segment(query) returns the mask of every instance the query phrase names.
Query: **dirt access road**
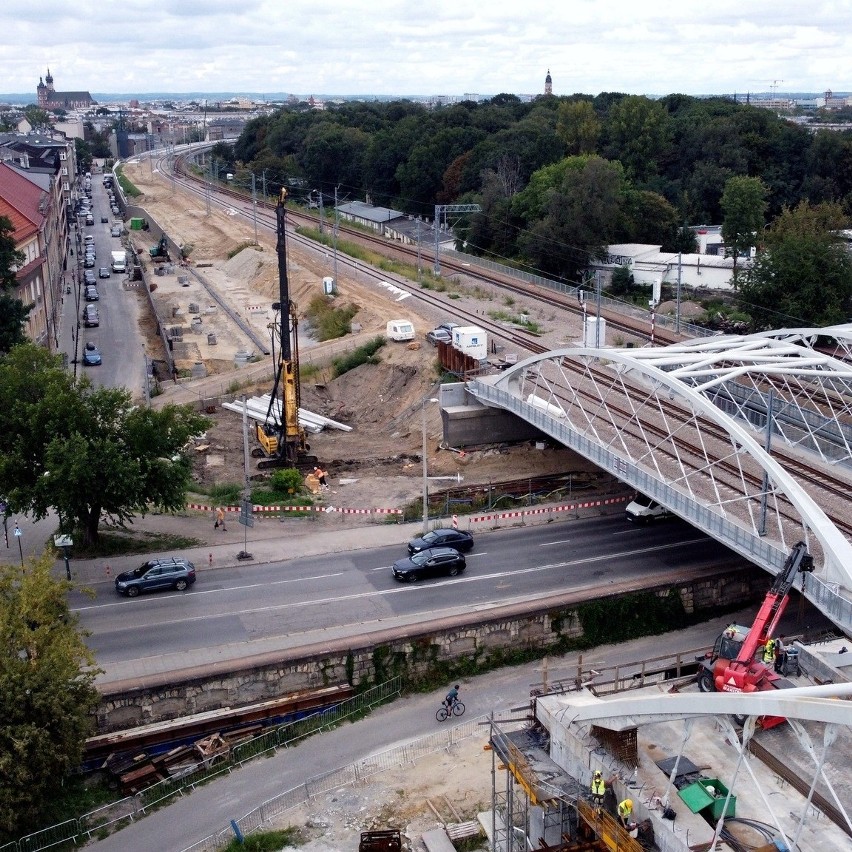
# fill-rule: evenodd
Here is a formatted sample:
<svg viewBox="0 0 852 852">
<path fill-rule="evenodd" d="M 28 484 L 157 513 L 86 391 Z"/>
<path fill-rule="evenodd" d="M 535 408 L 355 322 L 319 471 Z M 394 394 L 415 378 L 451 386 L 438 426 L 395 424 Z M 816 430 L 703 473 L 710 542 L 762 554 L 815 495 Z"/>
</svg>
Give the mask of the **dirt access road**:
<svg viewBox="0 0 852 852">
<path fill-rule="evenodd" d="M 390 342 L 378 353 L 379 363 L 362 366 L 334 380 L 327 365 L 302 382 L 302 407 L 353 426 L 351 433 L 329 430 L 310 438 L 311 450 L 328 470 L 332 491 L 325 496 L 330 504 L 344 508 L 397 508 L 416 498 L 421 492 L 422 400 L 435 395 L 440 373 L 435 350 L 424 341 L 425 332 L 453 314 L 453 305 L 484 314 L 510 306 L 513 312 L 529 314 L 546 330 L 543 339 L 555 346 L 581 333 L 574 315 L 559 316 L 533 302 L 524 304 L 480 283 L 456 282 L 444 316 L 434 315 L 411 298 L 400 304 L 382 288 L 350 276 L 344 270 L 337 280 L 338 303 L 357 306 L 354 322 L 361 326 L 360 340 L 384 334 L 388 319 L 408 318 L 415 326 L 421 348 Z M 179 245 L 190 246 L 190 265 L 225 303 L 244 317 L 259 334 L 269 334 L 270 306 L 279 294 L 275 234 L 260 228 L 258 248 L 250 245 L 254 239 L 253 223 L 212 206 L 209 216 L 204 203 L 143 163 L 127 165 L 125 174 L 144 194 L 137 200 Z M 189 359 L 202 361 L 208 377 L 165 384 L 154 405 L 172 402 L 195 403 L 236 390 L 247 395 L 271 391 L 272 358 L 238 368 L 233 361 L 236 351 L 256 351 L 250 340 L 216 308 L 188 270 L 189 287 L 179 283 L 179 267 L 174 274 L 153 277 L 161 315 L 174 315 L 177 323 L 199 315 L 202 324 L 193 337 L 195 349 Z M 566 471 L 588 472 L 591 464 L 562 447 L 536 448 L 530 444 L 460 454 L 438 448 L 443 434 L 437 405 L 425 405 L 429 476 L 461 477 L 470 484 Z M 243 481 L 243 433 L 241 416 L 219 408 L 211 415 L 214 423 L 203 442 L 210 448 L 196 459 L 195 478 L 205 484 Z M 330 274 L 332 261 L 322 247 L 309 252 L 291 240 L 288 244 L 288 278 L 292 298 L 301 309 L 322 292 L 322 278 Z M 311 338 L 307 323 L 299 323 L 301 363 L 329 364 L 324 352 L 347 346 L 347 338 L 321 345 Z M 142 322 L 147 335 L 150 358 L 162 357 L 151 316 Z M 145 255 L 152 239 L 144 232 L 130 232 L 136 249 Z M 217 337 L 215 346 L 206 343 L 210 331 Z M 441 488 L 441 481 L 432 481 L 431 489 Z M 188 313 L 192 302 L 200 313 Z M 245 245 L 232 259 L 228 254 Z"/>
</svg>

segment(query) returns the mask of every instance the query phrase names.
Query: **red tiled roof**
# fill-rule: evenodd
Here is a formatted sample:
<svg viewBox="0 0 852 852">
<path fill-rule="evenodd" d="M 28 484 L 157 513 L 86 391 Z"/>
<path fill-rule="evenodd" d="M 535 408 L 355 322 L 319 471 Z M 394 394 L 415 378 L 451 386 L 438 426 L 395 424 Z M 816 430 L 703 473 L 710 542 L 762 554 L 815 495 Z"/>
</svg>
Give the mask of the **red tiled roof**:
<svg viewBox="0 0 852 852">
<path fill-rule="evenodd" d="M 19 174 L 16 170 L 0 162 L 0 200 L 17 213 L 18 220 L 7 214 L 16 226 L 21 225 L 26 220 L 37 230 L 44 224 L 44 214 L 40 212 L 40 202 L 44 191 L 38 186 Z"/>
<path fill-rule="evenodd" d="M 0 196 L 0 216 L 4 216 L 11 221 L 13 228 L 13 236 L 17 245 L 34 235 L 38 231 L 38 227 L 29 219 L 13 206 L 7 203 L 5 199 Z"/>
</svg>

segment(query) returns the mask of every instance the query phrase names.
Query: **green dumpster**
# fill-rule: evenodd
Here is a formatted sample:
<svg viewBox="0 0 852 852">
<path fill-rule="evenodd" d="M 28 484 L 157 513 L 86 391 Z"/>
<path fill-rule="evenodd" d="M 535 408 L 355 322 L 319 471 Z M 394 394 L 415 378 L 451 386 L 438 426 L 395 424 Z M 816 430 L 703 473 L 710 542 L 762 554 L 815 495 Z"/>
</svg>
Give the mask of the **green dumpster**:
<svg viewBox="0 0 852 852">
<path fill-rule="evenodd" d="M 143 230 L 143 223 L 144 219 L 140 217 L 131 218 L 130 223 L 131 230 Z"/>
<path fill-rule="evenodd" d="M 711 817 L 716 822 L 722 815 L 726 800 L 728 804 L 724 816 L 732 818 L 736 816 L 736 796 L 732 795 L 728 798 L 728 789 L 719 779 L 709 778 L 702 778 L 683 788 L 678 793 L 681 799 L 693 813 L 706 812 L 705 816 Z"/>
</svg>

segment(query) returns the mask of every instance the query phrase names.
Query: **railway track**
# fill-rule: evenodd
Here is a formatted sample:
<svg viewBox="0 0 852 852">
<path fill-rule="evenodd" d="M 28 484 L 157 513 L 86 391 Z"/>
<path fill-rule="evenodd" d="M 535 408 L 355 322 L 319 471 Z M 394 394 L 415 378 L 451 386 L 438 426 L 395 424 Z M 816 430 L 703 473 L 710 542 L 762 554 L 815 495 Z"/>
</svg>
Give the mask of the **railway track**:
<svg viewBox="0 0 852 852">
<path fill-rule="evenodd" d="M 261 199 L 255 204 L 248 195 L 231 187 L 219 186 L 208 192 L 205 182 L 191 172 L 183 156 L 172 160 L 164 157 L 159 166 L 165 172 L 170 172 L 185 190 L 227 209 L 233 208 L 245 217 L 257 222 L 257 226 L 274 233 L 276 225 L 274 207 Z M 478 270 L 474 265 L 464 265 L 442 256 L 441 267 L 450 273 L 497 286 L 508 292 L 529 298 L 543 305 L 581 317 L 582 310 L 574 296 L 556 293 L 500 274 Z M 781 447 L 773 447 L 772 455 L 806 484 L 810 492 L 822 506 L 830 501 L 820 499 L 820 495 L 836 499 L 846 498 L 850 490 L 850 483 L 824 468 L 809 464 Z M 542 354 L 549 349 L 537 341 L 533 335 L 454 306 L 453 312 L 459 320 L 482 327 L 494 337 L 530 355 Z M 390 255 L 415 266 L 418 259 L 434 262 L 434 251 L 411 247 L 340 224 L 339 233 L 347 240 L 361 244 L 385 256 Z M 377 273 L 345 255 L 339 255 L 337 263 L 356 275 L 370 275 L 375 281 L 386 280 L 408 293 L 420 303 L 442 313 L 447 311 L 447 299 L 407 279 L 383 273 Z M 603 312 L 609 326 L 640 338 L 648 338 L 648 324 L 611 312 Z M 317 228 L 319 217 L 293 209 L 287 214 L 295 226 Z M 316 250 L 317 242 L 299 234 L 294 228 L 287 238 L 310 250 Z M 852 539 L 852 524 L 836 513 L 828 515 L 843 533 Z M 692 413 L 672 403 L 666 403 L 667 411 L 672 418 L 690 418 Z M 706 426 L 709 438 L 729 443 L 728 434 L 713 426 Z M 680 339 L 665 329 L 657 329 L 655 336 L 662 342 L 675 342 Z M 612 407 L 630 423 L 633 413 L 608 400 L 607 405 Z M 732 489 L 741 472 L 733 465 L 726 465 Z M 763 483 L 757 475 L 748 474 L 749 486 L 759 488 Z M 669 436 L 665 430 L 655 427 L 651 430 L 660 438 Z M 683 441 L 679 449 L 695 454 L 695 449 Z M 600 405 L 600 400 L 585 392 L 591 404 Z M 603 370 L 598 370 L 598 378 L 610 382 Z"/>
</svg>

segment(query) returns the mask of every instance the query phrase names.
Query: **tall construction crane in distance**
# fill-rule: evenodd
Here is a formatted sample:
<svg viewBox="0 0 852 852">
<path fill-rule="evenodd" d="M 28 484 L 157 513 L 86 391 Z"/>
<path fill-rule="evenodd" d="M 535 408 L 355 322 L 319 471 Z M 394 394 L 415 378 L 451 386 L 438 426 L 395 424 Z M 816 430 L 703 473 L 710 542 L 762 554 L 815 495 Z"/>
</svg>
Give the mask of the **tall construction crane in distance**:
<svg viewBox="0 0 852 852">
<path fill-rule="evenodd" d="M 299 423 L 300 390 L 297 321 L 296 306 L 290 299 L 287 266 L 286 243 L 286 189 L 282 187 L 276 207 L 277 239 L 276 247 L 279 277 L 279 301 L 272 305 L 276 318 L 273 323 L 273 359 L 275 359 L 275 342 L 278 341 L 278 358 L 276 363 L 275 378 L 265 422 L 256 424 L 256 434 L 260 447 L 253 451 L 253 455 L 262 457 L 258 464 L 259 469 L 288 467 L 306 469 L 317 463 L 317 458 L 305 455 L 309 449 L 305 439 L 305 433 Z"/>
</svg>

